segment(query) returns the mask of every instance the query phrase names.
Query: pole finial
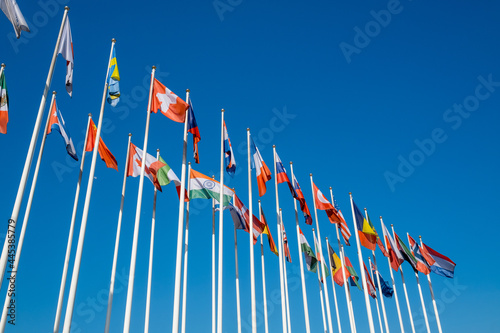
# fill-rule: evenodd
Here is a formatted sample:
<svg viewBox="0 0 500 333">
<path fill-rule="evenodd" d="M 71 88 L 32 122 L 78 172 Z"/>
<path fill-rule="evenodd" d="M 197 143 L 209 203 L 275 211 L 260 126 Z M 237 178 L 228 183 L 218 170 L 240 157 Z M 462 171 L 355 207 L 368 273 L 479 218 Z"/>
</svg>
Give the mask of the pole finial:
<svg viewBox="0 0 500 333">
<path fill-rule="evenodd" d="M 223 109 L 221 109 L 221 112 L 224 113 L 226 111 Z"/>
<path fill-rule="evenodd" d="M 382 216 L 379 216 L 380 219 L 382 219 Z"/>
<path fill-rule="evenodd" d="M 419 235 L 419 239 L 423 238 L 421 237 L 423 236 Z"/>
<path fill-rule="evenodd" d="M 340 249 L 344 248 L 343 247 L 342 243 L 341 245 L 340 243 Z"/>
<path fill-rule="evenodd" d="M 53 95 L 56 95 L 58 93 L 55 91 L 53 91 Z"/>
<path fill-rule="evenodd" d="M 2 68 L 5 68 L 6 66 L 3 62 L 1 65 Z"/>
<path fill-rule="evenodd" d="M 250 128 L 247 128 L 247 132 L 251 131 L 250 130 Z"/>
<path fill-rule="evenodd" d="M 273 145 L 273 148 L 276 148 L 276 145 Z"/>
<path fill-rule="evenodd" d="M 161 149 L 157 149 L 157 152 L 161 151 L 159 150 Z"/>
<path fill-rule="evenodd" d="M 114 38 L 112 38 L 112 43 L 116 43 L 116 39 Z"/>
<path fill-rule="evenodd" d="M 332 190 L 332 187 L 330 185 L 329 189 Z"/>
<path fill-rule="evenodd" d="M 290 161 L 290 165 L 294 164 L 292 163 L 294 162 Z"/>
<path fill-rule="evenodd" d="M 352 192 L 349 192 L 349 195 L 352 195 Z"/>
<path fill-rule="evenodd" d="M 191 162 L 188 162 L 189 167 L 191 164 Z"/>
<path fill-rule="evenodd" d="M 314 174 L 310 173 L 310 177 L 312 177 L 312 175 Z"/>
<path fill-rule="evenodd" d="M 365 206 L 364 210 L 367 211 L 367 208 Z"/>
<path fill-rule="evenodd" d="M 391 224 L 391 227 L 393 227 L 393 224 Z"/>
<path fill-rule="evenodd" d="M 156 67 L 155 64 L 154 66 L 153 64 L 152 69 L 154 69 L 155 71 Z"/>
<path fill-rule="evenodd" d="M 328 237 L 325 237 L 326 241 L 328 241 Z"/>
<path fill-rule="evenodd" d="M 69 11 L 70 7 L 69 9 L 69 6 L 65 6 L 65 10 Z"/>
<path fill-rule="evenodd" d="M 260 203 L 261 201 L 259 198 L 258 202 Z"/>
<path fill-rule="evenodd" d="M 215 175 L 212 175 L 212 178 L 215 179 Z"/>
<path fill-rule="evenodd" d="M 132 133 L 127 134 L 129 135 L 130 138 L 132 135 Z"/>
<path fill-rule="evenodd" d="M 313 227 L 312 229 L 313 233 L 315 230 Z"/>
<path fill-rule="evenodd" d="M 189 93 L 190 91 L 190 89 L 186 89 L 186 92 Z"/>
<path fill-rule="evenodd" d="M 87 116 L 92 117 L 92 114 L 90 113 L 87 114 L 89 115 Z"/>
</svg>

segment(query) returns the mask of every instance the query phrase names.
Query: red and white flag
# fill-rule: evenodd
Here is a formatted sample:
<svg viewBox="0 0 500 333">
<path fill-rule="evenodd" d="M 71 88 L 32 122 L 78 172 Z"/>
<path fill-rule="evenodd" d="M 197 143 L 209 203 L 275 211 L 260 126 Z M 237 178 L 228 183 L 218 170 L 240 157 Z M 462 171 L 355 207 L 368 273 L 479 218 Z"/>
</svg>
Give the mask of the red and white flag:
<svg viewBox="0 0 500 333">
<path fill-rule="evenodd" d="M 259 196 L 263 196 L 266 192 L 266 182 L 271 179 L 271 173 L 269 169 L 263 160 L 261 155 L 258 149 L 251 138 L 251 165 L 252 169 L 256 168 L 256 174 L 259 192 Z"/>
<path fill-rule="evenodd" d="M 187 108 L 188 110 L 189 105 L 156 79 L 154 79 L 151 112 L 157 113 L 158 110 L 167 117 L 176 122 L 182 123 L 185 121 L 186 113 Z"/>
</svg>

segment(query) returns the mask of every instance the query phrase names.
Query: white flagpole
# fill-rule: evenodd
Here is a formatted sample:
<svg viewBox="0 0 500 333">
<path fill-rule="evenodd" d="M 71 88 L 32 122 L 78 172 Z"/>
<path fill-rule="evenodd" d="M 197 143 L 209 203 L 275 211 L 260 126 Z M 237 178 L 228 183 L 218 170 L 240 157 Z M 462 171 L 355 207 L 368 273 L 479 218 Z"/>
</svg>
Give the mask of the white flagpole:
<svg viewBox="0 0 500 333">
<path fill-rule="evenodd" d="M 248 169 L 249 209 L 249 235 L 250 257 L 250 267 L 251 289 L 251 307 L 252 329 L 252 333 L 257 333 L 256 314 L 256 306 L 255 283 L 255 277 L 254 256 L 253 233 L 253 202 L 252 197 L 251 174 L 251 170 L 250 139 L 250 130 L 251 129 L 247 128 L 247 133 L 248 157 L 247 161 L 248 165 Z"/>
<path fill-rule="evenodd" d="M 290 311 L 289 304 L 289 296 L 288 291 L 287 274 L 286 267 L 285 256 L 283 256 L 283 270 L 285 289 L 286 310 L 287 314 L 287 323 L 288 333 L 291 333 Z M 280 222 L 283 227 L 282 211 L 281 207 L 280 209 Z M 284 233 L 282 228 L 283 249 L 284 252 Z"/>
<path fill-rule="evenodd" d="M 350 292 L 348 289 L 348 283 L 347 283 L 344 269 L 344 265 L 342 262 L 342 267 L 343 267 L 342 271 L 344 282 L 344 288 L 345 292 L 348 311 L 349 317 L 350 322 L 351 332 L 355 332 L 356 330 L 353 315 L 352 309 L 350 301 Z M 339 228 L 338 223 L 335 223 L 336 233 L 338 244 L 339 251 L 341 251 L 341 246 Z M 335 207 L 335 202 L 333 194 L 332 187 L 329 187 L 332 205 Z"/>
<path fill-rule="evenodd" d="M 24 241 L 25 234 L 28 222 L 35 190 L 40 166 L 45 144 L 48 126 L 50 121 L 50 111 L 47 118 L 44 132 L 36 164 L 31 186 L 28 200 L 25 212 L 20 235 L 18 241 L 15 257 L 14 264 L 9 264 L 10 271 L 7 272 L 10 273 L 9 285 L 15 284 L 17 275 L 17 270 Z M 11 292 L 7 292 L 4 305 L 0 322 L 0 332 L 4 332 L 7 320 L 8 309 L 13 293 Z M 54 90 L 49 109 L 52 110 L 52 107 L 55 101 L 56 92 Z"/>
<path fill-rule="evenodd" d="M 154 188 L 153 204 L 152 219 L 151 229 L 150 244 L 150 248 L 148 270 L 148 280 L 147 284 L 146 305 L 145 318 L 144 333 L 148 333 L 149 331 L 150 306 L 151 296 L 152 273 L 153 265 L 153 257 L 154 241 L 155 225 L 156 213 L 156 209 L 157 189 L 155 185 Z M 157 148 L 157 154 L 156 158 L 158 159 L 160 150 Z"/>
<path fill-rule="evenodd" d="M 349 313 L 352 318 L 351 327 L 351 332 L 355 333 L 357 331 L 355 323 L 354 310 L 353 312 L 352 302 L 349 285 L 349 282 L 346 276 L 345 271 L 343 268 L 342 272 L 344 281 L 344 285 L 346 293 L 347 302 Z M 339 241 L 339 245 L 341 256 L 341 263 L 344 269 L 346 267 L 345 260 L 344 250 L 343 246 Z M 338 233 L 338 228 L 337 231 Z"/>
<path fill-rule="evenodd" d="M 372 314 L 367 287 L 367 281 L 363 265 L 362 253 L 361 251 L 359 238 L 356 220 L 353 203 L 352 195 L 353 194 L 349 193 L 350 197 L 353 222 L 358 252 L 358 257 L 360 268 L 362 280 L 363 290 L 364 294 L 367 313 L 369 323 L 370 331 L 371 333 L 375 332 Z"/>
<path fill-rule="evenodd" d="M 411 326 L 412 330 L 413 333 L 415 333 L 415 331 L 412 313 L 411 310 L 409 299 L 405 282 L 403 270 L 402 266 L 400 264 L 400 271 L 402 280 L 403 288 L 405 296 L 408 312 L 410 319 Z M 397 243 L 394 230 L 393 225 L 394 224 L 391 224 L 391 228 L 393 233 L 393 237 Z"/>
<path fill-rule="evenodd" d="M 342 332 L 341 324 L 340 319 L 340 315 L 339 315 L 337 299 L 335 287 L 335 283 L 333 277 L 333 273 L 332 271 L 330 275 L 331 277 L 332 286 L 333 292 L 337 319 L 339 332 Z M 332 266 L 331 264 L 331 260 L 329 252 L 328 251 L 328 256 L 330 271 Z M 327 251 L 328 249 L 329 244 L 328 241 L 328 237 L 326 237 Z"/>
<path fill-rule="evenodd" d="M 216 246 L 215 243 L 215 199 L 212 199 L 212 333 L 216 333 L 216 267 L 215 269 L 216 264 L 215 260 L 216 256 L 215 251 Z M 211 177 L 214 178 L 214 176 Z"/>
<path fill-rule="evenodd" d="M 26 185 L 36 146 L 37 139 L 40 129 L 48 93 L 51 83 L 56 60 L 58 54 L 59 46 L 69 7 L 66 6 L 63 16 L 58 36 L 52 58 L 44 89 L 32 135 L 22 174 L 17 193 L 12 213 L 8 224 L 7 235 L 15 232 L 18 217 Z M 8 256 L 9 238 L 5 236 L 5 239 L 0 260 L 0 288 L 1 288 L 7 263 Z"/>
<path fill-rule="evenodd" d="M 282 248 L 283 248 L 280 216 L 279 215 L 279 200 L 277 183 L 276 156 L 276 150 L 274 145 L 273 148 L 274 172 L 275 195 L 277 220 L 278 240 L 279 263 L 280 277 L 280 287 L 281 299 L 282 321 L 282 327 L 283 333 L 287 333 L 286 313 L 285 296 L 284 286 L 283 267 L 283 253 Z M 250 147 L 248 144 L 248 150 Z"/>
<path fill-rule="evenodd" d="M 235 262 L 235 266 L 236 280 L 235 278 L 236 286 L 236 295 L 237 317 L 237 333 L 241 333 L 241 318 L 240 299 L 239 278 L 238 258 L 237 243 L 237 239 L 236 226 L 234 226 L 234 240 Z"/>
<path fill-rule="evenodd" d="M 181 333 L 185 333 L 186 321 L 186 314 L 187 292 L 187 286 L 188 252 L 188 241 L 189 223 L 189 219 L 190 201 L 188 201 L 186 205 L 186 221 L 185 234 L 184 257 L 183 279 L 183 283 L 182 292 L 183 292 L 182 299 L 182 307 L 181 328 Z M 187 173 L 189 178 L 191 168 L 191 162 L 188 162 L 188 169 Z M 187 189 L 188 194 L 190 190 L 190 183 L 188 179 Z"/>
<path fill-rule="evenodd" d="M 427 277 L 431 295 L 434 310 L 438 328 L 439 333 L 442 333 L 442 330 L 439 316 L 439 312 L 438 312 L 436 303 L 432 286 L 431 277 L 430 279 L 430 274 L 427 274 Z M 421 247 L 423 247 L 422 238 L 423 237 L 419 236 L 420 242 Z"/>
<path fill-rule="evenodd" d="M 430 328 L 427 313 L 425 306 L 425 302 L 424 301 L 422 292 L 419 280 L 418 271 L 413 272 L 415 273 L 416 280 L 419 292 L 420 299 L 423 312 L 426 325 L 427 332 L 430 333 Z M 407 233 L 408 244 L 409 242 L 410 244 L 409 237 L 409 233 Z"/>
<path fill-rule="evenodd" d="M 263 236 L 261 233 L 260 237 L 261 251 L 262 276 L 263 294 L 264 319 L 265 329 L 265 333 L 269 333 L 268 324 L 267 302 L 266 290 L 265 271 L 264 255 L 263 244 Z M 261 200 L 258 200 L 259 208 L 259 217 L 260 221 L 262 221 L 262 217 Z"/>
<path fill-rule="evenodd" d="M 130 325 L 132 306 L 136 260 L 137 256 L 138 236 L 139 230 L 143 188 L 147 151 L 149 128 L 151 111 L 152 94 L 155 74 L 156 66 L 152 66 L 151 78 L 148 102 L 146 123 L 142 157 L 143 161 L 141 164 L 141 170 L 139 180 L 138 194 L 136 208 L 132 249 L 127 295 L 123 333 L 129 333 L 130 329 Z M 68 331 L 63 333 L 69 333 Z"/>
<path fill-rule="evenodd" d="M 378 294 L 376 288 L 375 290 L 376 296 L 375 300 L 376 304 L 378 318 L 381 332 L 384 333 L 382 320 L 381 318 L 380 311 L 378 303 L 378 299 L 379 297 L 381 298 L 382 296 L 380 286 L 379 287 Z M 370 272 L 370 276 L 373 282 L 374 277 L 371 269 L 371 259 L 372 258 L 368 257 L 369 261 Z"/>
<path fill-rule="evenodd" d="M 396 287 L 390 260 L 390 257 L 387 258 L 392 283 L 397 310 L 399 322 L 401 330 L 401 333 L 404 333 L 404 327 L 401 314 L 400 307 L 398 299 Z M 384 236 L 384 243 L 387 250 L 388 247 L 387 240 Z M 383 225 L 383 220 L 381 215 L 380 220 Z"/>
<path fill-rule="evenodd" d="M 325 310 L 324 305 L 323 290 L 322 285 L 320 272 L 321 270 L 321 263 L 319 260 L 317 270 L 319 289 L 320 293 L 320 297 L 322 313 L 323 324 L 324 332 L 326 333 L 328 332 L 326 320 Z M 316 239 L 315 230 L 316 229 L 312 228 L 314 243 L 315 249 L 315 253 L 318 253 L 317 243 Z"/>
<path fill-rule="evenodd" d="M 223 182 L 224 178 L 224 114 L 225 112 L 223 108 L 221 111 L 221 138 L 220 161 L 220 187 L 219 208 L 219 236 L 218 259 L 218 287 L 217 294 L 217 333 L 222 333 L 222 285 L 223 277 L 222 273 L 223 269 L 222 262 L 223 264 L 223 212 L 224 200 L 223 202 L 224 184 Z"/>
<path fill-rule="evenodd" d="M 63 270 L 60 287 L 55 321 L 53 331 L 53 333 L 59 333 L 59 328 L 62 310 L 63 301 L 69 263 L 71 253 L 71 249 L 74 231 L 74 228 L 76 217 L 82 177 L 86 153 L 86 146 L 84 145 L 82 153 L 79 174 L 75 196 L 72 215 L 65 257 Z M 90 123 L 91 118 L 91 114 L 89 112 L 88 117 L 87 129 L 84 142 L 86 143 L 88 138 L 88 134 Z"/>
<path fill-rule="evenodd" d="M 185 204 L 184 195 L 185 195 L 186 171 L 187 138 L 188 114 L 188 110 L 186 110 L 185 115 L 183 138 L 183 151 L 181 175 L 180 201 L 179 206 L 178 231 L 177 238 L 176 263 L 174 293 L 173 316 L 172 333 L 178 333 L 179 327 L 179 317 L 181 278 L 182 254 L 182 245 L 184 225 L 184 202 Z M 189 103 L 189 88 L 186 91 L 186 103 Z"/>
<path fill-rule="evenodd" d="M 310 333 L 309 313 L 308 309 L 307 296 L 305 281 L 304 270 L 303 264 L 302 251 L 300 239 L 299 222 L 297 204 L 296 199 L 293 198 L 296 223 L 296 230 L 298 245 L 299 260 L 301 276 L 302 293 L 303 299 L 304 314 L 306 330 L 306 333 Z M 292 180 L 293 182 L 294 177 L 293 164 L 294 163 L 290 162 Z"/>
<path fill-rule="evenodd" d="M 375 251 L 372 251 L 374 265 L 376 270 L 376 279 L 378 287 L 380 298 L 382 310 L 384 321 L 386 333 L 390 333 L 387 317 L 381 286 L 377 263 L 376 262 Z M 371 270 L 371 264 L 370 266 L 370 272 Z M 372 279 L 373 281 L 373 276 Z"/>
<path fill-rule="evenodd" d="M 128 172 L 128 163 L 130 151 L 130 146 L 132 133 L 129 133 L 128 138 L 127 151 L 126 155 L 124 173 L 123 177 L 121 198 L 120 209 L 118 219 L 113 260 L 108 301 L 106 320 L 105 327 L 105 333 L 109 333 L 112 305 L 114 293 L 114 285 L 115 281 L 117 260 L 121 230 L 121 225 L 123 213 L 124 202 L 127 176 Z M 53 332 L 57 333 L 57 331 Z"/>
<path fill-rule="evenodd" d="M 313 199 L 315 216 L 316 224 L 316 228 L 318 242 L 319 252 L 323 263 L 324 259 L 322 249 L 321 238 L 319 226 L 315 196 L 313 185 L 313 178 L 311 173 L 310 175 L 311 187 Z M 333 328 L 331 316 L 329 297 L 328 293 L 327 280 L 324 275 L 323 267 L 324 266 L 320 265 L 321 269 L 321 274 L 324 278 L 323 279 L 325 295 L 325 299 L 327 316 L 328 322 L 329 332 L 333 333 Z"/>
<path fill-rule="evenodd" d="M 93 183 L 100 136 L 104 109 L 108 87 L 109 64 L 112 56 L 113 50 L 116 40 L 112 38 L 112 41 L 108 63 L 106 77 L 101 104 L 100 113 L 97 127 L 90 172 L 89 175 L 84 207 L 82 217 L 77 248 L 72 275 L 70 288 L 66 310 L 63 333 L 70 333 L 73 312 L 75 300 L 82 254 L 89 209 Z"/>
<path fill-rule="evenodd" d="M 5 66 L 6 66 L 3 62 L 0 66 L 0 78 L 2 74 L 3 74 Z"/>
</svg>

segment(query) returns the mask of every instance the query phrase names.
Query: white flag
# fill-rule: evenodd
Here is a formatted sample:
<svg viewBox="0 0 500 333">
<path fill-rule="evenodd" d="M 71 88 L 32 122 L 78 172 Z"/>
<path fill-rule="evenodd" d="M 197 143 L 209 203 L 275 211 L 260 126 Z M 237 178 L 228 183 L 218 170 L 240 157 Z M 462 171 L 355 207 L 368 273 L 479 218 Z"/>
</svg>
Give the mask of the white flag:
<svg viewBox="0 0 500 333">
<path fill-rule="evenodd" d="M 14 28 L 17 38 L 20 38 L 21 30 L 25 31 L 30 32 L 30 30 L 15 0 L 0 0 L 0 7 L 12 24 Z"/>
<path fill-rule="evenodd" d="M 63 30 L 58 52 L 59 55 L 60 53 L 67 62 L 66 84 L 66 89 L 69 95 L 72 96 L 73 74 L 74 56 L 72 39 L 69 18 L 66 18 L 65 24 Z"/>
</svg>

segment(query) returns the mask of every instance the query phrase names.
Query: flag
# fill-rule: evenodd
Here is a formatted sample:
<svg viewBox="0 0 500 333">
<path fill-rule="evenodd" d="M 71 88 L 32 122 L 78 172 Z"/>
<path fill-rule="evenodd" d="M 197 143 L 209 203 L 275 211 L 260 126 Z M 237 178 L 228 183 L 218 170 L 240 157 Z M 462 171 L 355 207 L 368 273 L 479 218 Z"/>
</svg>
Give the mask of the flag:
<svg viewBox="0 0 500 333">
<path fill-rule="evenodd" d="M 233 199 L 233 204 L 229 203 L 228 207 L 232 217 L 235 225 L 236 229 L 242 229 L 249 233 L 250 225 L 249 215 L 249 211 L 247 208 L 237 196 L 235 193 Z M 257 241 L 258 236 L 263 232 L 264 226 L 256 216 L 252 214 L 253 216 L 253 244 L 255 245 Z"/>
<path fill-rule="evenodd" d="M 372 298 L 376 299 L 376 294 L 375 285 L 367 268 L 365 263 L 363 262 L 366 278 L 368 289 L 369 294 Z"/>
<path fill-rule="evenodd" d="M 224 128 L 223 130 L 224 148 L 225 156 L 224 156 L 226 172 L 232 177 L 234 176 L 236 168 L 236 164 L 231 144 L 228 134 L 225 122 L 225 120 L 223 124 Z"/>
<path fill-rule="evenodd" d="M 346 267 L 350 274 L 351 280 L 351 286 L 357 286 L 359 290 L 362 290 L 362 288 L 359 283 L 359 277 L 356 272 L 349 259 L 347 256 L 344 256 L 345 262 Z"/>
<path fill-rule="evenodd" d="M 189 198 L 192 199 L 196 198 L 209 199 L 213 198 L 219 203 L 221 187 L 219 182 L 209 177 L 198 172 L 191 168 L 190 177 L 190 185 Z M 223 206 L 227 206 L 230 201 L 234 195 L 234 191 L 224 185 L 223 194 Z"/>
<path fill-rule="evenodd" d="M 358 234 L 360 241 L 361 245 L 373 251 L 375 250 L 376 246 L 377 234 L 372 224 L 365 217 L 361 212 L 353 200 L 351 200 L 355 218 L 355 222 L 358 230 Z"/>
<path fill-rule="evenodd" d="M 144 154 L 142 150 L 137 147 L 132 143 L 130 143 L 130 148 L 129 159 L 127 167 L 128 169 L 127 176 L 136 177 L 140 175 L 141 171 L 142 163 L 145 163 L 145 167 L 144 172 L 145 176 L 150 180 L 157 189 L 157 190 L 162 191 L 162 189 L 156 176 L 157 172 L 153 173 L 151 169 L 152 164 L 159 161 L 155 157 L 147 153 L 144 160 Z M 157 170 L 159 169 L 160 165 L 157 164 L 155 168 Z"/>
<path fill-rule="evenodd" d="M 322 259 L 321 255 L 319 251 L 319 245 L 318 245 L 316 237 L 314 236 L 314 240 L 315 244 L 316 256 L 317 259 L 319 264 L 323 267 L 323 271 L 322 278 L 323 279 L 323 277 L 327 277 L 330 276 L 330 270 L 329 270 L 327 265 L 326 264 Z M 322 284 L 323 282 L 323 280 L 321 280 Z M 314 234 L 313 232 L 313 236 Z"/>
<path fill-rule="evenodd" d="M 50 134 L 54 130 L 60 133 L 65 143 L 67 152 L 74 160 L 78 161 L 78 159 L 74 145 L 70 136 L 69 132 L 66 128 L 64 120 L 61 113 L 57 108 L 55 98 L 53 103 L 50 115 L 49 123 L 47 131 L 47 134 Z"/>
<path fill-rule="evenodd" d="M 285 169 L 276 151 L 276 171 L 277 183 L 279 184 L 285 182 L 288 184 L 290 190 L 293 197 L 293 198 L 297 198 L 297 194 L 289 179 Z"/>
<path fill-rule="evenodd" d="M 99 138 L 98 151 L 99 155 L 104 162 L 108 168 L 112 168 L 118 171 L 117 162 L 115 158 L 103 141 L 102 137 Z M 97 130 L 96 126 L 92 119 L 90 119 L 90 124 L 87 137 L 86 150 L 88 152 L 93 151 Z"/>
<path fill-rule="evenodd" d="M 311 214 L 308 207 L 298 182 L 295 177 L 295 175 L 293 175 L 293 184 L 294 190 L 297 195 L 297 200 L 298 200 L 300 204 L 300 208 L 305 218 L 305 223 L 309 225 L 312 225 L 312 219 Z"/>
<path fill-rule="evenodd" d="M 339 223 L 342 236 L 346 245 L 349 246 L 350 246 L 349 239 L 351 235 L 351 234 L 346 222 L 340 209 L 338 210 L 338 214 L 339 216 L 341 221 Z"/>
<path fill-rule="evenodd" d="M 382 291 L 381 291 L 384 296 L 388 298 L 392 298 L 393 292 L 393 287 L 386 281 L 385 281 L 372 263 L 372 267 L 371 268 L 376 280 L 376 274 L 378 274 L 378 276 L 381 288 L 382 288 Z M 375 284 L 376 288 L 379 289 L 378 286 L 378 284 Z"/>
<path fill-rule="evenodd" d="M 275 255 L 279 256 L 279 252 L 276 246 L 272 236 L 263 211 L 262 207 L 260 208 L 261 222 L 263 226 L 264 226 L 262 232 L 262 233 L 267 235 L 267 237 L 269 244 L 270 249 Z"/>
<path fill-rule="evenodd" d="M 401 253 L 403 257 L 403 259 L 409 263 L 416 272 L 417 270 L 417 261 L 413 254 L 412 254 L 410 250 L 404 243 L 397 234 L 395 234 L 395 238 L 397 243 L 398 249 Z"/>
<path fill-rule="evenodd" d="M 344 267 L 343 268 L 341 260 L 338 256 L 333 249 L 329 243 L 328 245 L 328 249 L 330 257 L 331 263 L 331 268 L 334 280 L 338 285 L 342 287 L 344 283 L 344 275 L 345 274 L 347 280 L 350 276 L 350 272 Z M 344 274 L 342 272 L 342 268 L 344 271 Z"/>
<path fill-rule="evenodd" d="M 0 0 L 0 7 L 9 20 L 12 24 L 14 28 L 18 40 L 21 34 L 21 30 L 23 31 L 30 32 L 28 25 L 25 20 L 23 15 L 18 6 L 16 0 Z"/>
<path fill-rule="evenodd" d="M 333 210 L 335 209 L 332 204 L 328 201 L 322 193 L 316 186 L 313 182 L 313 191 L 316 208 L 320 210 Z"/>
<path fill-rule="evenodd" d="M 454 278 L 454 271 L 456 264 L 449 258 L 439 253 L 428 246 L 422 243 L 422 253 L 425 258 L 430 258 L 426 261 L 431 265 L 430 267 L 431 271 L 439 275 L 450 278 Z"/>
<path fill-rule="evenodd" d="M 201 138 L 197 123 L 194 114 L 192 105 L 191 100 L 189 100 L 189 104 L 187 116 L 188 117 L 187 126 L 187 131 L 193 135 L 193 145 L 194 159 L 197 164 L 199 164 L 198 142 L 201 141 Z"/>
<path fill-rule="evenodd" d="M 261 155 L 252 138 L 251 141 L 251 156 L 252 154 L 251 163 L 251 168 L 256 170 L 256 174 L 259 192 L 259 196 L 263 196 L 266 192 L 266 185 L 265 183 L 271 179 L 271 173 L 269 169 L 263 160 Z"/>
<path fill-rule="evenodd" d="M 387 252 L 389 253 L 390 263 L 392 268 L 396 271 L 398 271 L 400 264 L 404 261 L 403 257 L 398 248 L 394 240 L 381 220 L 381 224 L 383 233 L 387 246 Z"/>
<path fill-rule="evenodd" d="M 153 98 L 151 109 L 151 112 L 157 113 L 158 110 L 167 117 L 173 121 L 182 123 L 185 121 L 186 111 L 189 107 L 189 105 L 156 79 L 154 79 L 152 98 Z"/>
<path fill-rule="evenodd" d="M 430 269 L 429 265 L 426 261 L 422 255 L 420 248 L 420 247 L 415 241 L 408 233 L 407 235 L 409 241 L 411 252 L 414 256 L 417 262 L 416 265 L 416 269 L 420 272 L 426 275 L 430 273 Z"/>
<path fill-rule="evenodd" d="M 171 181 L 175 184 L 178 195 L 180 200 L 181 182 L 174 172 L 167 163 L 163 160 L 161 156 L 159 156 L 158 161 L 151 163 L 150 170 L 153 175 L 155 175 L 158 180 L 159 185 L 161 186 L 168 185 Z M 185 202 L 189 201 L 187 190 L 185 190 Z"/>
<path fill-rule="evenodd" d="M 301 249 L 304 254 L 307 268 L 310 271 L 316 273 L 317 269 L 317 260 L 312 249 L 309 245 L 301 229 L 299 227 L 299 231 L 300 247 Z"/>
<path fill-rule="evenodd" d="M 0 77 L 0 133 L 4 134 L 8 134 L 7 133 L 8 113 L 9 101 L 6 82 L 5 75 L 3 71 Z"/>
<path fill-rule="evenodd" d="M 59 47 L 58 54 L 61 54 L 67 63 L 66 76 L 66 81 L 65 83 L 66 89 L 69 95 L 72 96 L 73 78 L 74 57 L 73 46 L 71 31 L 69 20 L 68 16 L 65 22 Z"/>
<path fill-rule="evenodd" d="M 114 43 L 113 45 L 112 56 L 109 65 L 107 82 L 108 86 L 107 91 L 107 101 L 112 107 L 116 106 L 119 101 L 120 97 L 120 90 L 119 85 L 120 77 L 118 69 L 115 48 Z"/>
<path fill-rule="evenodd" d="M 288 245 L 288 243 L 285 229 L 284 224 L 282 221 L 281 226 L 282 224 L 283 239 L 283 243 L 284 253 L 286 257 L 286 260 L 291 263 L 292 262 L 290 252 Z"/>
</svg>

